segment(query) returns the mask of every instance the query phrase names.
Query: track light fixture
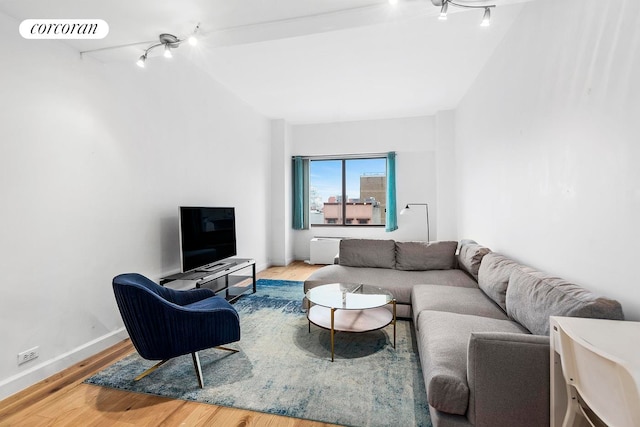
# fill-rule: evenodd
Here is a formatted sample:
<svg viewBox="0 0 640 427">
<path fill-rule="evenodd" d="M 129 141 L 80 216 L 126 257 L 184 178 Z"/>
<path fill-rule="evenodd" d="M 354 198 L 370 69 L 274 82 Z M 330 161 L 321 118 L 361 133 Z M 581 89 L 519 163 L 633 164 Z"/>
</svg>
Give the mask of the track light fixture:
<svg viewBox="0 0 640 427">
<path fill-rule="evenodd" d="M 438 19 L 441 20 L 446 20 L 447 18 L 448 6 L 448 2 L 446 1 L 444 1 L 442 5 L 440 14 Z"/>
<path fill-rule="evenodd" d="M 146 51 L 144 54 L 140 56 L 140 57 L 136 63 L 136 65 L 140 67 L 140 68 L 144 68 L 145 67 L 145 63 L 147 56 Z"/>
<path fill-rule="evenodd" d="M 490 8 L 486 7 L 485 10 L 481 24 L 481 26 L 490 26 L 490 17 L 491 13 L 490 12 Z"/>
<path fill-rule="evenodd" d="M 485 27 L 490 25 L 491 12 L 490 9 L 496 7 L 496 5 L 472 5 L 456 2 L 449 0 L 431 0 L 434 5 L 442 7 L 438 20 L 446 20 L 447 18 L 448 5 L 450 4 L 454 6 L 462 8 L 477 9 L 484 9 L 484 13 L 482 21 L 480 25 Z"/>
<path fill-rule="evenodd" d="M 196 35 L 197 34 L 199 29 L 200 24 L 199 22 L 190 37 L 189 35 L 188 41 L 190 45 L 195 46 L 197 45 L 198 39 Z"/>
<path fill-rule="evenodd" d="M 148 47 L 140 57 L 136 63 L 139 67 L 144 68 L 149 52 L 158 47 L 163 47 L 164 52 L 163 55 L 166 58 L 172 58 L 173 56 L 172 49 L 178 48 L 185 40 L 177 37 L 171 34 L 165 33 L 159 35 L 159 42 Z M 188 39 L 189 45 L 195 46 L 197 43 L 196 33 L 198 32 L 200 24 L 198 24 L 194 31 Z"/>
<path fill-rule="evenodd" d="M 173 56 L 172 52 L 171 51 L 171 47 L 167 44 L 165 44 L 164 47 L 164 51 L 163 56 L 166 58 L 172 58 Z"/>
</svg>

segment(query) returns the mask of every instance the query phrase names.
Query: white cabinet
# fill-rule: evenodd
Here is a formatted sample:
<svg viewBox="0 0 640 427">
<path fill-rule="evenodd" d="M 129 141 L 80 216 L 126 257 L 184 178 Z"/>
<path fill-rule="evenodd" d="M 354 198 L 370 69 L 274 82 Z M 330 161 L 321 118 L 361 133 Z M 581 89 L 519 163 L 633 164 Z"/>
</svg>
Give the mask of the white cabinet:
<svg viewBox="0 0 640 427">
<path fill-rule="evenodd" d="M 333 264 L 335 258 L 339 251 L 339 245 L 342 238 L 333 238 L 317 237 L 310 240 L 310 264 Z"/>
</svg>

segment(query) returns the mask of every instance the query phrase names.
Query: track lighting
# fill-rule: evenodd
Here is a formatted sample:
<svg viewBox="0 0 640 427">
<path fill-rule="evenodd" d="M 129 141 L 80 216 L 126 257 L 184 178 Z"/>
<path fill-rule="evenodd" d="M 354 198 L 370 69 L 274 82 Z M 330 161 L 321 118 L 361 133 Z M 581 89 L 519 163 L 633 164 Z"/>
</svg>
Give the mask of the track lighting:
<svg viewBox="0 0 640 427">
<path fill-rule="evenodd" d="M 200 24 L 198 23 L 190 37 L 189 35 L 188 41 L 191 46 L 196 46 L 198 41 L 196 35 L 199 29 Z"/>
<path fill-rule="evenodd" d="M 441 20 L 447 20 L 448 3 L 446 0 L 442 5 L 440 14 L 438 19 Z"/>
<path fill-rule="evenodd" d="M 173 56 L 172 49 L 178 48 L 185 40 L 177 37 L 171 34 L 165 33 L 159 35 L 159 42 L 148 47 L 140 57 L 136 63 L 139 67 L 144 68 L 149 52 L 158 47 L 163 47 L 164 52 L 163 55 L 166 58 L 172 58 Z M 189 44 L 193 46 L 197 45 L 197 39 L 195 36 L 199 28 L 200 24 L 198 24 L 192 34 L 188 39 Z"/>
<path fill-rule="evenodd" d="M 438 18 L 440 20 L 446 20 L 447 18 L 448 5 L 450 4 L 454 6 L 462 8 L 477 9 L 484 9 L 484 13 L 482 21 L 480 25 L 484 27 L 489 26 L 490 24 L 491 13 L 490 9 L 496 7 L 496 5 L 472 5 L 456 2 L 449 0 L 431 0 L 435 6 L 440 6 L 441 8 L 440 14 Z"/>
<path fill-rule="evenodd" d="M 490 8 L 486 7 L 485 10 L 482 22 L 481 21 L 481 26 L 488 27 L 486 26 L 490 26 Z"/>
<path fill-rule="evenodd" d="M 141 68 L 144 68 L 145 66 L 145 62 L 147 57 L 146 52 L 144 54 L 140 56 L 140 57 L 136 63 L 137 66 Z"/>
</svg>

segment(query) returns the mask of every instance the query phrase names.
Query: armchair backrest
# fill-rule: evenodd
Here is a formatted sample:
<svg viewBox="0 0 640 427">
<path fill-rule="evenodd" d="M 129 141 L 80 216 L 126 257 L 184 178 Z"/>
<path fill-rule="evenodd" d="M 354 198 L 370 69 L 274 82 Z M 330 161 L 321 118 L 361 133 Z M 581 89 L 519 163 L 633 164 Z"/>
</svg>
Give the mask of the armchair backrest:
<svg viewBox="0 0 640 427">
<path fill-rule="evenodd" d="M 159 285 L 142 275 L 135 273 L 117 275 L 113 280 L 113 286 L 115 298 L 125 326 L 135 348 L 142 357 L 152 360 L 157 360 L 165 358 L 172 340 L 168 335 L 170 330 L 167 326 L 173 305 L 168 299 L 169 290 Z"/>
<path fill-rule="evenodd" d="M 136 349 L 143 358 L 151 360 L 162 360 L 236 341 L 240 339 L 239 317 L 237 312 L 224 298 L 216 297 L 214 291 L 207 289 L 196 289 L 189 291 L 178 291 L 163 287 L 140 274 L 130 273 L 117 276 L 113 279 L 113 287 L 116 301 L 125 326 Z"/>
<path fill-rule="evenodd" d="M 167 288 L 159 285 L 143 275 L 136 273 L 127 273 L 116 276 L 113 280 L 114 288 L 116 285 L 123 286 L 131 286 L 142 289 L 146 289 L 166 300 L 170 300 L 169 297 Z"/>
</svg>

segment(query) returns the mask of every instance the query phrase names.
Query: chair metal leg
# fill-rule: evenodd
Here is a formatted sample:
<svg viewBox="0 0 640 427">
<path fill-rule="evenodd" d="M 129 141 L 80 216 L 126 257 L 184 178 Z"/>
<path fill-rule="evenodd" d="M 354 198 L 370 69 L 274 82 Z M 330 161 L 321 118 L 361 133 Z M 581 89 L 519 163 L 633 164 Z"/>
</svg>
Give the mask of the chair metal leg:
<svg viewBox="0 0 640 427">
<path fill-rule="evenodd" d="M 193 352 L 192 355 L 194 366 L 196 373 L 199 385 L 200 388 L 204 388 L 204 385 L 202 371 L 200 362 L 199 357 L 197 352 Z"/>
<path fill-rule="evenodd" d="M 202 371 L 198 353 L 194 352 L 192 355 L 194 366 L 198 380 L 200 388 L 204 388 L 204 383 Z M 238 350 L 222 346 L 218 346 L 214 348 L 228 351 L 234 353 L 240 352 Z"/>
<path fill-rule="evenodd" d="M 198 352 L 192 353 L 192 357 L 196 374 L 200 388 L 204 388 L 204 384 L 201 365 Z M 133 381 L 137 381 L 145 377 L 154 371 L 168 361 L 170 359 L 166 359 L 159 362 L 136 377 Z M 222 346 L 216 347 L 217 348 L 223 350 L 229 351 L 236 354 L 239 350 L 234 349 Z"/>
<path fill-rule="evenodd" d="M 145 371 L 135 378 L 134 377 L 134 381 L 137 381 L 145 377 L 154 371 L 168 361 L 170 359 L 166 359 L 159 362 L 150 368 Z"/>
</svg>

